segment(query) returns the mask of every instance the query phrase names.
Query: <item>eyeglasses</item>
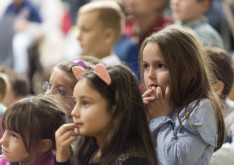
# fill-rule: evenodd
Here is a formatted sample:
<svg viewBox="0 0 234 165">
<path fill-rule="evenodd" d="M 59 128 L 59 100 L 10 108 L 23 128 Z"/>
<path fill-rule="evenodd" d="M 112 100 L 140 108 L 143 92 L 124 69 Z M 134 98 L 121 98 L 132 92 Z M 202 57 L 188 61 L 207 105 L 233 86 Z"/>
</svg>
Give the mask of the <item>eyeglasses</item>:
<svg viewBox="0 0 234 165">
<path fill-rule="evenodd" d="M 48 82 L 43 82 L 43 89 L 46 91 L 52 89 L 53 94 L 58 94 L 64 97 L 69 98 L 74 98 L 74 97 L 65 93 L 61 90 L 58 88 L 53 88 L 51 84 Z"/>
</svg>

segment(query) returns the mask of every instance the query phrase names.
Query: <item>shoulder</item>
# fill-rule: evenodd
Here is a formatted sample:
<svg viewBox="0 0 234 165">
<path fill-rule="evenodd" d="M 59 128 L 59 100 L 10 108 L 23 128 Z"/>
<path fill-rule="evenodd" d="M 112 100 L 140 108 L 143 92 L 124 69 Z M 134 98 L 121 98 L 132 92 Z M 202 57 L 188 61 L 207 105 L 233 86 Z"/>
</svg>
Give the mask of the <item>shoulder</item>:
<svg viewBox="0 0 234 165">
<path fill-rule="evenodd" d="M 185 128 L 194 134 L 199 136 L 207 143 L 213 146 L 216 146 L 217 136 L 217 127 L 216 120 L 213 107 L 212 108 L 211 102 L 207 99 L 203 99 L 196 105 L 197 100 L 189 104 L 187 111 L 190 114 L 188 119 L 183 122 L 182 126 L 184 126 L 181 129 Z M 181 120 L 186 117 L 185 112 L 185 110 L 184 110 L 180 112 L 179 116 Z M 195 108 L 193 107 L 196 106 Z"/>
</svg>

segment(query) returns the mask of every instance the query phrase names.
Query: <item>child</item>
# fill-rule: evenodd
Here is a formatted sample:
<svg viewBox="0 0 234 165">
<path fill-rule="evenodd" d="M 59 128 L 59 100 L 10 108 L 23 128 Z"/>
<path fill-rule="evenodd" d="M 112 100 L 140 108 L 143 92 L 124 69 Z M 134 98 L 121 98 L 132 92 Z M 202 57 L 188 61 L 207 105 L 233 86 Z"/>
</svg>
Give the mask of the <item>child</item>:
<svg viewBox="0 0 234 165">
<path fill-rule="evenodd" d="M 125 28 L 125 33 L 132 38 L 135 32 L 137 42 L 140 44 L 144 41 L 144 39 L 154 32 L 160 31 L 161 30 L 169 25 L 173 24 L 173 22 L 169 16 L 168 18 L 164 12 L 168 5 L 169 1 L 170 0 L 147 0 L 147 2 L 142 0 L 126 0 L 124 1 L 125 9 L 129 17 L 127 20 Z"/>
<path fill-rule="evenodd" d="M 55 132 L 61 125 L 65 123 L 66 118 L 62 108 L 55 103 L 51 98 L 43 96 L 32 96 L 20 100 L 14 104 L 6 111 L 4 115 L 2 124 L 5 131 L 0 141 L 2 149 L 2 154 L 0 157 L 0 165 L 9 165 L 11 161 L 13 165 L 18 165 L 22 164 L 27 165 L 53 165 L 54 156 L 52 150 L 55 149 Z"/>
<path fill-rule="evenodd" d="M 0 102 L 3 104 L 7 107 L 8 107 L 14 103 L 15 102 L 25 97 L 30 94 L 29 83 L 27 76 L 17 73 L 16 71 L 9 67 L 5 66 L 0 66 L 0 73 L 2 73 L 6 75 L 9 81 L 9 87 L 2 101 Z"/>
<path fill-rule="evenodd" d="M 153 165 L 157 164 L 154 150 L 147 122 L 144 106 L 138 86 L 136 78 L 130 70 L 121 65 L 105 68 L 102 64 L 97 64 L 93 70 L 86 71 L 79 67 L 73 68 L 73 72 L 79 80 L 74 89 L 74 96 L 76 101 L 76 105 L 72 112 L 74 123 L 66 124 L 59 128 L 56 132 L 56 141 L 57 149 L 56 158 L 57 164 L 95 164 L 123 164 L 128 165 L 132 164 L 137 165 Z M 71 158 L 70 144 L 77 139 L 78 137 L 77 145 Z M 71 131 L 78 128 L 78 133 Z"/>
<path fill-rule="evenodd" d="M 211 83 L 215 80 L 211 80 L 212 76 L 209 69 L 209 62 L 203 54 L 201 46 L 195 34 L 189 29 L 184 29 L 172 26 L 153 34 L 144 41 L 141 47 L 141 60 L 142 74 L 147 91 L 142 95 L 150 121 L 150 128 L 156 142 L 156 149 L 158 156 L 159 164 L 168 165 L 209 164 L 210 159 L 213 151 L 218 149 L 222 145 L 224 137 L 224 126 L 222 114 L 220 110 L 220 99 L 215 95 Z"/>
<path fill-rule="evenodd" d="M 206 53 L 208 56 L 214 63 L 216 67 L 213 68 L 213 72 L 217 78 L 218 81 L 215 84 L 216 92 L 221 98 L 223 102 L 222 111 L 224 118 L 225 125 L 227 138 L 225 142 L 219 150 L 212 155 L 211 162 L 212 165 L 219 164 L 225 165 L 232 164 L 231 162 L 233 162 L 233 157 L 231 153 L 234 153 L 233 141 L 234 137 L 234 120 L 233 122 L 234 114 L 234 102 L 226 97 L 228 96 L 228 95 L 231 90 L 231 89 L 233 82 L 233 77 L 232 58 L 230 54 L 224 50 L 219 48 L 207 47 L 209 48 L 205 48 Z"/>
<path fill-rule="evenodd" d="M 124 16 L 119 6 L 116 2 L 110 1 L 95 1 L 89 3 L 85 5 L 80 8 L 78 14 L 77 25 L 79 32 L 77 38 L 79 40 L 82 50 L 82 55 L 91 55 L 96 57 L 101 60 L 105 63 L 110 65 L 119 64 L 120 62 L 117 56 L 113 54 L 112 50 L 115 44 L 118 40 L 121 35 L 122 24 L 122 20 Z"/>
<path fill-rule="evenodd" d="M 200 38 L 204 46 L 210 46 L 224 48 L 223 43 L 223 42 L 220 36 L 215 30 L 207 21 L 204 16 L 205 12 L 209 9 L 212 2 L 212 0 L 171 0 L 170 3 L 171 8 L 172 12 L 172 16 L 175 20 L 177 25 L 183 26 L 184 27 L 188 27 L 194 30 L 195 32 Z"/>
<path fill-rule="evenodd" d="M 72 71 L 72 67 L 83 64 L 90 68 L 92 65 L 96 64 L 100 61 L 94 57 L 90 56 L 81 56 L 79 60 L 67 61 L 65 61 L 55 66 L 52 70 L 49 80 L 49 82 L 44 82 L 43 84 L 43 88 L 46 92 L 45 91 L 45 95 L 53 95 L 55 100 L 59 103 L 60 103 L 62 107 L 66 110 L 68 118 L 68 121 L 72 121 L 71 112 L 75 105 L 74 100 L 73 94 L 73 90 L 77 81 L 76 77 L 73 75 Z"/>
</svg>

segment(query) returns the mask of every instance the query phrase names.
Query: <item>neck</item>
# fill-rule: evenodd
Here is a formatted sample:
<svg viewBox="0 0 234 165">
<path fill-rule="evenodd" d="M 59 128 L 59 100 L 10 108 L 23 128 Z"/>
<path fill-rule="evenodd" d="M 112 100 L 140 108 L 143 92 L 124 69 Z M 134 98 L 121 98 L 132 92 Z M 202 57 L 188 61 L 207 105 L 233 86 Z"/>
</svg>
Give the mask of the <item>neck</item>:
<svg viewBox="0 0 234 165">
<path fill-rule="evenodd" d="M 94 56 L 100 59 L 104 58 L 111 55 L 112 54 L 112 50 L 110 49 L 105 49 L 107 50 L 103 50 L 95 54 Z"/>
</svg>

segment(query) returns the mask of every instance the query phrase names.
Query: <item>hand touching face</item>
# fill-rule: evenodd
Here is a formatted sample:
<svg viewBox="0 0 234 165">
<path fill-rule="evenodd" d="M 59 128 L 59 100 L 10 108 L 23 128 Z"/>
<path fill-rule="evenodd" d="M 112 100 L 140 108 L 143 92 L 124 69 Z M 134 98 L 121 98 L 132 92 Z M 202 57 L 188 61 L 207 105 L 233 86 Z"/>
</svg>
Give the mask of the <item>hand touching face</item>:
<svg viewBox="0 0 234 165">
<path fill-rule="evenodd" d="M 168 115 L 170 114 L 173 108 L 170 102 L 170 94 L 171 82 L 170 73 L 164 59 L 160 50 L 157 44 L 155 43 L 148 43 L 145 47 L 143 51 L 143 55 L 144 81 L 147 91 L 142 95 L 143 99 L 144 102 L 147 108 L 149 118 L 151 119 L 159 116 Z"/>
</svg>

